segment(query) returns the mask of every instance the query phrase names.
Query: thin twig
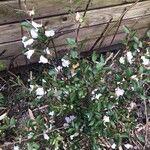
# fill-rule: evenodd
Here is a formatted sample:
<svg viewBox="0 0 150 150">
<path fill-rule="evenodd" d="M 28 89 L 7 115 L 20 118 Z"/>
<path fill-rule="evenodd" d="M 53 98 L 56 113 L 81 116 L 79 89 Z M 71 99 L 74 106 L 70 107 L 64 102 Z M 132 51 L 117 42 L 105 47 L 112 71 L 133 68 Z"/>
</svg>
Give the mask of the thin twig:
<svg viewBox="0 0 150 150">
<path fill-rule="evenodd" d="M 146 134 L 145 135 L 145 144 L 143 148 L 143 150 L 147 149 L 146 148 L 147 143 L 148 145 L 148 122 L 149 124 L 148 116 L 148 112 L 146 100 L 144 98 L 144 102 L 145 112 L 146 121 L 145 130 Z"/>
<path fill-rule="evenodd" d="M 90 4 L 92 0 L 88 0 L 87 4 L 82 17 L 84 18 L 86 14 Z M 81 23 L 79 23 L 77 30 L 76 41 L 78 44 L 78 40 L 79 32 L 81 27 Z"/>
<path fill-rule="evenodd" d="M 18 144 L 20 144 L 27 141 L 32 140 L 29 138 L 25 138 L 24 136 L 24 138 L 19 140 L 12 143 L 6 143 L 2 145 L 0 145 L 0 148 L 2 148 L 15 145 Z M 59 127 L 61 128 L 57 128 L 52 130 L 48 130 L 44 133 L 52 133 L 52 132 L 60 130 L 66 128 L 64 127 Z M 36 135 L 36 139 L 37 138 L 43 135 L 43 133 Z"/>
<path fill-rule="evenodd" d="M 140 0 L 137 0 L 137 1 L 130 6 L 131 7 L 126 8 L 126 10 L 122 13 L 120 17 L 114 25 L 112 25 L 112 27 L 108 30 L 107 31 L 105 34 L 103 39 L 99 46 L 99 48 L 100 48 L 104 40 L 108 33 L 110 33 L 112 30 L 118 23 L 121 24 L 121 22 L 128 11 L 136 5 Z M 114 39 L 116 35 L 113 37 L 113 41 Z M 116 31 L 118 32 L 117 29 Z M 119 29 L 119 28 L 118 27 L 118 29 Z"/>
<path fill-rule="evenodd" d="M 110 20 L 105 27 L 105 28 L 101 34 L 97 39 L 93 45 L 90 49 L 90 51 L 93 51 L 95 47 L 102 38 L 105 33 L 107 30 L 112 20 L 112 17 Z"/>
<path fill-rule="evenodd" d="M 51 39 L 52 44 L 54 49 L 55 57 L 58 65 L 58 60 L 59 62 L 58 57 L 56 47 L 53 39 Z"/>
</svg>

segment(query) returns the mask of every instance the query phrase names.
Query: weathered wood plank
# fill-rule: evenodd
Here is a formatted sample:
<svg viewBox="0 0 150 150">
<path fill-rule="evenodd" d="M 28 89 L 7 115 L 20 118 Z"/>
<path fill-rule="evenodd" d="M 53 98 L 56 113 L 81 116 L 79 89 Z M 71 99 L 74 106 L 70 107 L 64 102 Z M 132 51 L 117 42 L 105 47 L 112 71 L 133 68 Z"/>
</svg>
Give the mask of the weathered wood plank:
<svg viewBox="0 0 150 150">
<path fill-rule="evenodd" d="M 69 1 L 71 0 L 26 0 L 26 4 L 28 9 L 32 9 L 34 6 L 34 8 L 36 12 L 35 18 L 50 16 L 63 14 L 68 12 L 73 9 L 73 11 L 80 11 L 84 9 L 88 0 L 80 0 L 80 2 L 76 3 L 75 4 L 75 0 Z M 28 18 L 28 17 L 22 10 L 25 10 L 24 3 L 25 0 L 20 0 L 22 1 L 21 10 L 18 2 L 18 0 L 14 0 L 10 1 L 4 1 L 0 2 L 0 24 L 14 22 Z M 136 0 L 96 0 L 92 0 L 92 2 L 90 6 L 89 5 L 89 9 L 100 8 L 102 8 L 108 6 L 113 6 L 128 3 L 135 2 Z M 145 0 L 141 0 L 143 1 Z"/>
<path fill-rule="evenodd" d="M 5 44 L 0 45 L 0 49 L 6 48 L 7 49 L 8 49 L 9 54 L 7 55 L 11 57 L 6 57 L 2 59 L 1 58 L 1 62 L 5 63 L 7 67 L 8 67 L 11 62 L 11 59 L 19 53 L 21 53 L 21 43 L 19 42 L 15 42 L 11 43 Z M 27 61 L 26 57 L 22 55 L 18 56 L 20 57 L 17 57 L 13 63 L 14 66 L 20 66 L 25 65 L 30 63 L 34 63 L 38 61 L 39 59 L 40 58 L 36 57 L 37 56 L 32 57 L 31 62 Z M 81 50 L 81 52 L 86 51 L 90 49 L 92 44 L 94 43 L 96 39 L 90 39 L 92 40 L 88 40 L 85 44 L 84 49 Z M 121 34 L 117 34 L 117 35 L 113 43 L 113 44 L 117 44 L 118 42 L 122 42 L 120 41 L 125 37 L 125 33 L 119 33 Z M 110 35 L 109 37 L 108 35 L 104 41 L 103 46 L 109 46 L 109 42 L 110 43 L 113 36 L 114 35 Z M 58 51 L 61 51 L 68 48 L 64 43 L 63 45 L 61 45 L 57 47 L 56 47 Z M 148 28 L 146 28 L 138 30 L 138 33 L 140 37 L 144 35 L 144 34 L 147 29 Z M 94 47 L 97 49 L 98 47 L 99 46 Z"/>
<path fill-rule="evenodd" d="M 95 26 L 93 25 L 103 24 L 107 23 L 109 21 L 111 16 L 113 17 L 113 21 L 117 21 L 120 17 L 122 13 L 127 7 L 132 6 L 129 4 L 125 5 L 117 6 L 114 7 L 106 8 L 95 10 L 88 11 L 87 14 L 85 21 L 85 22 L 82 26 L 82 27 Z M 75 21 L 75 16 L 69 15 L 64 15 L 60 16 L 56 16 L 43 19 L 43 20 L 40 19 L 36 20 L 39 22 L 44 21 L 42 22 L 49 21 L 48 27 L 49 26 L 52 28 L 59 29 L 57 28 L 64 27 L 70 25 L 74 25 L 69 28 L 65 29 L 68 30 L 74 29 L 77 27 L 77 23 Z M 18 23 L 14 24 L 12 24 L 0 26 L 0 31 L 4 31 L 2 32 L 0 32 L 0 43 L 10 42 L 14 41 L 19 40 L 21 39 L 20 24 Z M 141 2 L 139 3 L 134 7 L 130 10 L 128 12 L 125 16 L 124 19 L 136 18 L 137 17 L 144 16 L 150 14 L 150 1 L 144 1 L 146 2 Z M 150 18 L 148 19 L 147 17 L 147 22 L 150 22 Z M 65 22 L 64 20 L 63 22 L 63 18 L 66 18 Z M 94 15 L 96 14 L 101 14 L 99 15 Z M 141 25 L 142 27 L 142 24 Z"/>
</svg>

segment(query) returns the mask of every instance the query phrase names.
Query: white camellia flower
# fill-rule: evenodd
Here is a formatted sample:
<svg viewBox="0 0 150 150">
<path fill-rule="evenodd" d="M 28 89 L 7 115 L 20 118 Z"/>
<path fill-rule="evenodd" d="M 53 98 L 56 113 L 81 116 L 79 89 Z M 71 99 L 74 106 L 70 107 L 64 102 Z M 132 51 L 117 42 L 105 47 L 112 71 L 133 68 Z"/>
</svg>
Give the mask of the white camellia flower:
<svg viewBox="0 0 150 150">
<path fill-rule="evenodd" d="M 109 116 L 104 116 L 103 119 L 104 123 L 106 123 L 110 122 L 110 120 Z"/>
<path fill-rule="evenodd" d="M 22 40 L 22 42 L 25 48 L 30 45 L 33 44 L 34 40 L 32 39 L 28 39 L 28 41 L 26 37 L 23 37 Z"/>
<path fill-rule="evenodd" d="M 132 149 L 134 147 L 130 144 L 126 144 L 124 145 L 126 149 Z"/>
<path fill-rule="evenodd" d="M 48 133 L 47 135 L 44 131 L 43 135 L 45 140 L 49 140 L 50 139 L 48 135 Z"/>
<path fill-rule="evenodd" d="M 68 60 L 66 60 L 62 58 L 61 60 L 62 62 L 62 66 L 65 67 L 69 67 L 70 63 L 70 61 Z"/>
<path fill-rule="evenodd" d="M 133 62 L 133 57 L 132 52 L 128 51 L 130 52 L 127 52 L 127 59 L 130 64 L 134 63 Z"/>
<path fill-rule="evenodd" d="M 36 94 L 37 98 L 41 98 L 45 93 L 44 88 L 42 87 L 38 87 L 36 90 Z"/>
<path fill-rule="evenodd" d="M 45 31 L 46 38 L 47 37 L 51 37 L 55 35 L 55 31 L 53 30 L 49 30 Z"/>
<path fill-rule="evenodd" d="M 97 95 L 96 93 L 95 98 L 98 99 L 103 95 L 100 93 L 98 94 Z"/>
<path fill-rule="evenodd" d="M 112 149 L 116 149 L 116 144 L 114 142 L 111 146 Z"/>
<path fill-rule="evenodd" d="M 30 33 L 33 39 L 37 39 L 38 35 L 38 30 L 36 29 L 32 29 L 31 28 Z"/>
<path fill-rule="evenodd" d="M 125 91 L 122 89 L 120 89 L 119 87 L 115 89 L 115 93 L 117 97 L 123 96 L 123 95 Z"/>
<path fill-rule="evenodd" d="M 19 146 L 14 146 L 14 150 L 19 150 Z"/>
<path fill-rule="evenodd" d="M 54 111 L 52 111 L 50 112 L 49 113 L 50 116 L 54 116 Z"/>
<path fill-rule="evenodd" d="M 149 65 L 150 65 L 150 60 L 144 56 L 141 56 L 142 62 L 143 60 L 142 64 L 146 66 Z"/>
<path fill-rule="evenodd" d="M 39 63 L 43 63 L 44 64 L 48 63 L 48 59 L 46 58 L 42 55 L 40 57 Z"/>
<path fill-rule="evenodd" d="M 33 21 L 31 23 L 33 27 L 37 29 L 38 28 L 42 27 L 42 24 L 39 24 Z"/>
<path fill-rule="evenodd" d="M 124 57 L 120 57 L 119 61 L 121 64 L 125 64 L 125 58 Z"/>
<path fill-rule="evenodd" d="M 34 54 L 35 50 L 29 50 L 23 54 L 27 56 L 27 59 L 30 59 L 33 54 Z"/>
</svg>

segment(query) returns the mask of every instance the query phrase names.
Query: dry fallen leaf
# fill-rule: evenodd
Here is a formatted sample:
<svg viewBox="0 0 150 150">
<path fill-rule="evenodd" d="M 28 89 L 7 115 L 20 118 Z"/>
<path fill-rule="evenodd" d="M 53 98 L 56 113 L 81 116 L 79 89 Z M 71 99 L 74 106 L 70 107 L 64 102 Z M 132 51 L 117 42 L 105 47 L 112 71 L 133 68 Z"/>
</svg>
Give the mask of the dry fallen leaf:
<svg viewBox="0 0 150 150">
<path fill-rule="evenodd" d="M 30 119 L 35 120 L 35 118 L 31 109 L 28 109 L 28 111 Z"/>
<path fill-rule="evenodd" d="M 7 112 L 3 114 L 0 116 L 0 121 L 4 119 L 7 115 Z"/>
</svg>

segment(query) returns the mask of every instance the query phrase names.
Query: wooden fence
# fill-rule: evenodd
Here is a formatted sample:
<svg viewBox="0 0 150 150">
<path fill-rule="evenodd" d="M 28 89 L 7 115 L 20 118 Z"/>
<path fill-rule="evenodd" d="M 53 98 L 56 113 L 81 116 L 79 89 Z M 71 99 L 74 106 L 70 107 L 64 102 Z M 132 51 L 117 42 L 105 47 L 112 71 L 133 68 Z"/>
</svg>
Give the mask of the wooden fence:
<svg viewBox="0 0 150 150">
<path fill-rule="evenodd" d="M 76 29 L 78 25 L 75 20 L 75 14 L 68 13 L 71 11 L 75 12 L 79 11 L 82 14 L 84 11 L 88 0 L 34 0 L 1 0 L 0 3 L 0 62 L 6 64 L 7 67 L 12 62 L 14 66 L 19 65 L 24 65 L 26 62 L 26 58 L 20 54 L 22 51 L 23 47 L 21 43 L 21 40 L 23 32 L 21 30 L 20 23 L 24 20 L 29 18 L 24 12 L 25 9 L 31 9 L 34 7 L 36 13 L 35 18 L 35 22 L 48 22 L 48 26 L 57 30 L 58 29 L 65 26 L 72 25 L 72 26 L 63 29 L 63 32 L 68 31 L 70 32 L 61 36 L 60 36 L 54 40 L 58 50 L 66 48 L 65 42 L 65 38 L 70 37 L 76 37 Z M 88 50 L 89 47 L 94 43 L 96 39 L 103 31 L 111 18 L 112 18 L 110 25 L 111 31 L 107 32 L 106 37 L 103 43 L 103 47 L 109 46 L 115 32 L 118 26 L 117 22 L 121 17 L 123 13 L 127 9 L 129 9 L 125 15 L 121 23 L 116 36 L 112 44 L 119 43 L 125 35 L 122 28 L 124 24 L 125 25 L 133 29 L 137 29 L 139 34 L 142 36 L 149 26 L 150 22 L 150 0 L 144 0 L 140 1 L 130 9 L 130 8 L 136 0 L 93 0 L 89 6 L 86 15 L 85 20 L 81 27 L 79 34 L 79 41 L 86 41 L 84 50 Z M 33 60 L 34 62 L 38 59 L 34 58 Z"/>
</svg>

